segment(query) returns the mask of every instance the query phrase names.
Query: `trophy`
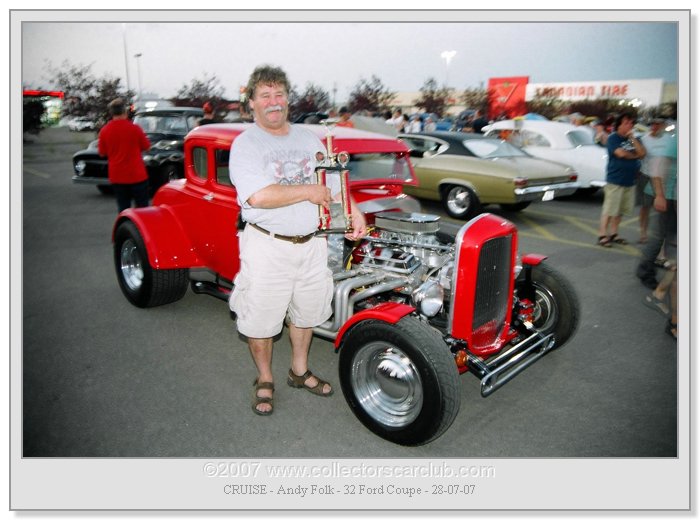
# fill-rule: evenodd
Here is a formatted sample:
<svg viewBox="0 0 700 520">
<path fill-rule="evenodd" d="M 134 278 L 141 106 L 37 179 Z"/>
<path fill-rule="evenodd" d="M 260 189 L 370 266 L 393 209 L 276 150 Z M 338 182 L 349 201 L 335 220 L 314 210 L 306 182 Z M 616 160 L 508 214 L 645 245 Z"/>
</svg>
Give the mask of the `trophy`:
<svg viewBox="0 0 700 520">
<path fill-rule="evenodd" d="M 346 167 L 349 161 L 349 154 L 345 151 L 334 154 L 333 149 L 332 133 L 327 125 L 326 154 L 318 153 L 317 158 L 319 164 L 315 170 L 317 183 L 324 185 L 331 190 L 331 202 L 328 209 L 319 204 L 319 229 L 328 233 L 337 232 L 347 233 L 352 231 L 351 205 L 349 186 L 349 171 Z"/>
</svg>

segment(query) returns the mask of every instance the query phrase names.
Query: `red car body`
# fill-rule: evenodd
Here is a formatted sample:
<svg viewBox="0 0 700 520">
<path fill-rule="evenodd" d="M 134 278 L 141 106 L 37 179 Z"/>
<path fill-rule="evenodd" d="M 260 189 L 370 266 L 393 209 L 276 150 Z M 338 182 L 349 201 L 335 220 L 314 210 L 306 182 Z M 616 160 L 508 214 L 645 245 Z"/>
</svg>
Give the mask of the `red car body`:
<svg viewBox="0 0 700 520">
<path fill-rule="evenodd" d="M 339 374 L 343 395 L 355 414 L 369 429 L 392 442 L 413 445 L 429 442 L 445 432 L 459 411 L 458 373 L 471 372 L 481 380 L 481 396 L 488 396 L 554 348 L 565 343 L 573 334 L 580 318 L 577 298 L 569 283 L 538 255 L 517 256 L 518 232 L 512 223 L 493 214 L 483 213 L 464 224 L 454 237 L 447 237 L 439 230 L 439 217 L 421 213 L 417 202 L 403 193 L 403 186 L 416 183 L 407 147 L 395 138 L 348 128 L 334 128 L 331 144 L 333 154 L 349 153 L 350 192 L 374 229 L 368 237 L 348 246 L 334 272 L 333 317 L 313 330 L 316 334 L 332 340 L 340 357 Z M 130 303 L 142 307 L 161 305 L 183 298 L 189 282 L 194 291 L 227 300 L 240 266 L 237 241 L 239 210 L 236 191 L 229 178 L 229 151 L 234 140 L 247 126 L 243 124 L 212 124 L 193 129 L 185 139 L 185 179 L 172 181 L 159 189 L 151 207 L 124 210 L 114 225 L 114 260 L 120 287 Z M 309 126 L 327 143 L 328 130 L 322 126 Z"/>
</svg>

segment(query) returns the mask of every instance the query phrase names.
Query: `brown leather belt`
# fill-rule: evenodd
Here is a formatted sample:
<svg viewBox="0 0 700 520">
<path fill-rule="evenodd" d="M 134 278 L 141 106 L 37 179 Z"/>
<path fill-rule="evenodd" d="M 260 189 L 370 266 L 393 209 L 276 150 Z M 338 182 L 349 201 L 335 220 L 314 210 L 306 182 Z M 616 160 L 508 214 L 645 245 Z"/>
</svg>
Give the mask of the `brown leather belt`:
<svg viewBox="0 0 700 520">
<path fill-rule="evenodd" d="M 273 237 L 274 238 L 289 242 L 296 244 L 302 244 L 307 242 L 316 236 L 316 232 L 306 235 L 289 236 L 277 234 L 272 233 L 265 229 L 253 223 L 248 222 L 247 225 L 248 225 L 265 234 Z"/>
</svg>

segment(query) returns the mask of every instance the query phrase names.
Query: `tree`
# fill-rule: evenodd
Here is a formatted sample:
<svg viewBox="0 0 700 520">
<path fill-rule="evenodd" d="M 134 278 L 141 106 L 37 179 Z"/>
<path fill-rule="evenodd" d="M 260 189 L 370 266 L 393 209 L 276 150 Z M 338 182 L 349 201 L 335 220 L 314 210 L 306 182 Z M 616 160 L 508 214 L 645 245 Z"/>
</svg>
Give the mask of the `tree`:
<svg viewBox="0 0 700 520">
<path fill-rule="evenodd" d="M 416 106 L 425 110 L 426 113 L 433 113 L 442 116 L 448 103 L 449 93 L 449 89 L 445 87 L 439 88 L 437 81 L 433 78 L 428 78 L 420 89 L 421 95 L 419 98 L 413 101 Z"/>
<path fill-rule="evenodd" d="M 23 101 L 23 133 L 39 134 L 40 130 L 43 128 L 42 119 L 44 108 L 43 102 L 39 99 L 35 98 L 25 98 Z"/>
<path fill-rule="evenodd" d="M 489 98 L 487 90 L 482 88 L 466 88 L 461 96 L 461 100 L 467 109 L 481 110 L 485 114 L 488 112 Z"/>
<path fill-rule="evenodd" d="M 396 93 L 390 91 L 384 86 L 379 78 L 372 74 L 371 80 L 362 79 L 356 84 L 349 97 L 348 108 L 351 112 L 368 111 L 373 113 L 386 111 L 391 109 L 391 103 Z"/>
<path fill-rule="evenodd" d="M 220 84 L 219 79 L 214 75 L 210 76 L 205 73 L 203 79 L 193 78 L 189 84 L 184 84 L 177 92 L 176 96 L 170 99 L 175 106 L 191 106 L 200 107 L 207 101 L 211 102 L 214 106 L 215 110 L 218 110 L 224 101 L 223 95 L 225 90 Z"/>
<path fill-rule="evenodd" d="M 289 108 L 290 118 L 293 120 L 301 114 L 315 112 L 323 112 L 330 108 L 331 104 L 329 94 L 319 86 L 312 83 L 307 83 L 305 90 L 299 95 L 296 87 L 292 87 L 289 96 Z"/>
<path fill-rule="evenodd" d="M 129 103 L 134 95 L 133 91 L 125 89 L 121 84 L 121 79 L 108 75 L 98 78 L 92 74 L 91 65 L 74 65 L 65 60 L 58 69 L 49 64 L 48 68 L 52 83 L 65 93 L 62 111 L 62 116 L 86 116 L 96 122 L 98 127 L 105 123 L 109 119 L 108 108 L 109 102 L 118 97 L 124 98 Z"/>
</svg>

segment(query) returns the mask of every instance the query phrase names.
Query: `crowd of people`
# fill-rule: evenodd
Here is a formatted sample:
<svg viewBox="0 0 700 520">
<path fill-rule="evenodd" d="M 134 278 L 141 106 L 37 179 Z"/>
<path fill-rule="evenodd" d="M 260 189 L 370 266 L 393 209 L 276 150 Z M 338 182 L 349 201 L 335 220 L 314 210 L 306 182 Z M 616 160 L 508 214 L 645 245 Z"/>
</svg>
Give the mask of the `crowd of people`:
<svg viewBox="0 0 700 520">
<path fill-rule="evenodd" d="M 632 216 L 639 205 L 639 244 L 641 248 L 641 259 L 636 268 L 636 275 L 651 292 L 644 296 L 643 303 L 665 317 L 665 332 L 677 339 L 677 139 L 665 131 L 665 119 L 657 116 L 651 120 L 649 131 L 640 137 L 635 132 L 636 116 L 631 113 L 622 113 L 615 118 L 611 134 L 605 134 L 604 142 L 608 153 L 608 161 L 604 197 L 597 244 L 608 249 L 614 244 L 627 245 L 628 241 L 619 235 L 619 225 L 623 216 Z"/>
</svg>

